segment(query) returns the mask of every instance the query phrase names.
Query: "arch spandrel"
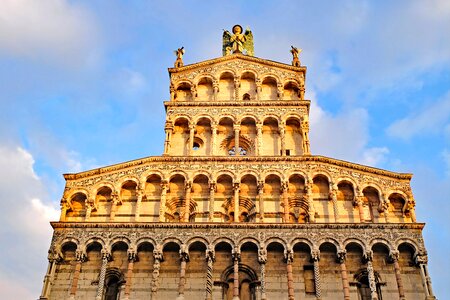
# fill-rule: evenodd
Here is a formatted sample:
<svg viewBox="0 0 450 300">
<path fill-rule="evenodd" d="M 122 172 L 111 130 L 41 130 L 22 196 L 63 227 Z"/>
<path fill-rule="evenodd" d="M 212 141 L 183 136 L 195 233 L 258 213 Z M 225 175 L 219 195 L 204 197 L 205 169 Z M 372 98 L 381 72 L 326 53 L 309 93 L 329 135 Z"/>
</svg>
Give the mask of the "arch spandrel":
<svg viewBox="0 0 450 300">
<path fill-rule="evenodd" d="M 395 246 L 395 250 L 399 250 L 398 249 L 402 244 L 406 244 L 410 246 L 414 249 L 414 255 L 415 255 L 420 251 L 418 250 L 424 249 L 424 247 L 420 245 L 415 241 L 413 239 L 405 238 L 400 238 L 396 240 L 394 244 Z"/>
<path fill-rule="evenodd" d="M 292 250 L 288 248 L 288 243 L 283 239 L 279 237 L 269 237 L 271 238 L 267 238 L 264 242 L 264 246 L 265 245 L 267 251 L 267 247 L 272 243 L 278 243 L 282 245 L 285 251 L 290 250 Z"/>
<path fill-rule="evenodd" d="M 186 249 L 189 250 L 192 244 L 197 243 L 197 242 L 203 244 L 206 248 L 207 250 L 210 243 L 205 237 L 197 236 L 196 236 L 191 238 L 186 242 Z"/>
<path fill-rule="evenodd" d="M 218 244 L 222 243 L 222 242 L 230 245 L 233 250 L 236 246 L 235 243 L 231 238 L 227 237 L 219 237 L 215 239 L 214 239 L 212 243 L 211 243 L 214 247 L 215 248 Z"/>
<path fill-rule="evenodd" d="M 319 249 L 323 244 L 328 243 L 329 243 L 335 246 L 337 251 L 344 249 L 343 245 L 337 240 L 336 239 L 327 237 L 328 238 L 321 238 L 321 239 L 317 241 L 316 246 L 317 246 L 316 249 Z"/>
<path fill-rule="evenodd" d="M 118 243 L 122 243 L 126 244 L 128 249 L 130 249 L 132 244 L 131 240 L 128 237 L 124 236 L 114 236 L 109 242 L 108 240 L 107 248 L 109 252 L 111 252 L 114 245 Z"/>
<path fill-rule="evenodd" d="M 251 237 L 245 237 L 240 240 L 239 241 L 237 244 L 238 249 L 240 250 L 245 243 L 249 243 L 253 244 L 258 248 L 256 249 L 260 250 L 260 242 L 257 238 Z"/>
<path fill-rule="evenodd" d="M 83 241 L 83 246 L 82 250 L 86 253 L 87 252 L 87 248 L 92 244 L 97 243 L 101 245 L 102 250 L 109 250 L 107 246 L 107 242 L 101 237 L 92 237 L 90 238 L 84 242 Z"/>
<path fill-rule="evenodd" d="M 127 175 L 120 177 L 116 182 L 116 190 L 119 191 L 121 190 L 123 186 L 126 182 L 130 181 L 135 183 L 137 187 L 140 187 L 140 183 L 141 183 L 138 177 L 134 175 Z"/>
<path fill-rule="evenodd" d="M 368 248 L 365 242 L 362 240 L 355 238 L 348 238 L 344 240 L 342 244 L 343 245 L 343 249 L 346 249 L 349 244 L 357 244 L 362 249 L 363 253 L 366 253 Z"/>
<path fill-rule="evenodd" d="M 311 241 L 311 240 L 307 238 L 295 237 L 289 243 L 291 246 L 292 244 L 292 249 L 298 244 L 307 244 L 311 251 L 312 250 L 318 248 L 316 244 Z"/>
<path fill-rule="evenodd" d="M 142 244 L 147 243 L 151 244 L 153 246 L 154 250 L 158 244 L 154 238 L 150 237 L 144 237 L 137 239 L 133 244 L 133 246 L 135 246 L 136 251 Z"/>
</svg>

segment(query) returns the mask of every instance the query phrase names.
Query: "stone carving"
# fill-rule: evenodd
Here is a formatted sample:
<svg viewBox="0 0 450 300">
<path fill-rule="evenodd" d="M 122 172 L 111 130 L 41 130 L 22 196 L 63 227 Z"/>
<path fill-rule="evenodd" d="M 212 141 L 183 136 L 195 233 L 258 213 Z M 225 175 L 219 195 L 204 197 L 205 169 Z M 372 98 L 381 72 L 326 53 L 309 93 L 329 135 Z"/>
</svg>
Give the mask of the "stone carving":
<svg viewBox="0 0 450 300">
<path fill-rule="evenodd" d="M 174 50 L 176 56 L 176 60 L 174 64 L 175 69 L 176 68 L 179 68 L 184 66 L 183 60 L 183 56 L 185 52 L 184 49 L 184 47 L 180 47 L 182 48 L 178 48 L 175 52 Z"/>
<path fill-rule="evenodd" d="M 228 30 L 224 30 L 223 35 L 223 56 L 229 55 L 233 53 L 240 53 L 252 56 L 254 55 L 253 42 L 253 34 L 248 27 L 243 34 L 243 28 L 239 25 L 234 25 L 232 31 L 232 35 Z"/>
<path fill-rule="evenodd" d="M 290 52 L 291 52 L 293 56 L 292 65 L 296 67 L 300 67 L 301 65 L 301 63 L 299 59 L 299 54 L 301 53 L 302 49 L 299 49 L 293 46 L 291 46 L 291 48 Z"/>
</svg>

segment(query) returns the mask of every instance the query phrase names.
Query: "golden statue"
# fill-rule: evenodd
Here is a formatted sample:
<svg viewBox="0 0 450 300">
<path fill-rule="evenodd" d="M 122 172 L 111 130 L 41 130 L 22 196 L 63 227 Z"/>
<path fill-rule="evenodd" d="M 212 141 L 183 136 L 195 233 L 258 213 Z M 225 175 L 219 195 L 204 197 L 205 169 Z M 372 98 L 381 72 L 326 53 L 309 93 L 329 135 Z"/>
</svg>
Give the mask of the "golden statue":
<svg viewBox="0 0 450 300">
<path fill-rule="evenodd" d="M 223 56 L 229 55 L 233 53 L 240 53 L 251 56 L 254 56 L 253 36 L 251 31 L 248 27 L 243 34 L 243 28 L 239 25 L 234 25 L 232 29 L 233 35 L 228 30 L 224 30 L 223 37 Z"/>
</svg>

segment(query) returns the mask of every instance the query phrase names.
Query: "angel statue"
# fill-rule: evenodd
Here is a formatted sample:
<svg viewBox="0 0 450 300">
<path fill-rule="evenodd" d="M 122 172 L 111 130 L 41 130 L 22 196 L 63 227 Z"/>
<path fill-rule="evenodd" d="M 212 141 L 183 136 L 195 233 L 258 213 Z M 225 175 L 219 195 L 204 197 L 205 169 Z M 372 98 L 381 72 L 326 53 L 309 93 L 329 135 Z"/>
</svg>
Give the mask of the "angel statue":
<svg viewBox="0 0 450 300">
<path fill-rule="evenodd" d="M 299 59 L 299 55 L 302 51 L 302 49 L 299 49 L 293 46 L 291 46 L 291 48 L 290 52 L 291 52 L 293 56 L 292 65 L 298 67 L 302 66 L 301 65 L 301 63 Z"/>
<path fill-rule="evenodd" d="M 185 52 L 184 49 L 184 47 L 181 47 L 174 51 L 175 54 L 177 58 L 176 59 L 175 64 L 174 62 L 174 67 L 177 68 L 182 67 L 184 65 L 183 60 L 183 56 Z"/>
<path fill-rule="evenodd" d="M 229 55 L 233 53 L 240 53 L 252 56 L 254 55 L 253 36 L 251 31 L 248 27 L 243 34 L 243 28 L 239 25 L 234 25 L 232 29 L 233 35 L 228 30 L 224 30 L 223 35 L 223 56 Z"/>
</svg>

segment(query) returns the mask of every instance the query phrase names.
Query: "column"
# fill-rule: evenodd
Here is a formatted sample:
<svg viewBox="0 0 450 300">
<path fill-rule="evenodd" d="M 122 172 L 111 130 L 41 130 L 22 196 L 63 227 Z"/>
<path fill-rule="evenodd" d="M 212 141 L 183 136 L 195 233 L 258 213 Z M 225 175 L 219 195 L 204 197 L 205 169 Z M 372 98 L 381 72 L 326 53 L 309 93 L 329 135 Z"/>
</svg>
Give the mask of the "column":
<svg viewBox="0 0 450 300">
<path fill-rule="evenodd" d="M 386 223 L 389 223 L 389 207 L 390 201 L 387 199 L 386 198 L 384 194 L 381 194 L 380 197 L 380 204 L 381 210 L 382 212 Z"/>
<path fill-rule="evenodd" d="M 233 263 L 233 272 L 234 270 L 233 277 L 233 296 L 232 300 L 239 300 L 239 267 L 240 253 L 238 249 L 234 247 L 232 255 Z"/>
<path fill-rule="evenodd" d="M 426 299 L 435 299 L 435 297 L 432 288 L 431 279 L 428 272 L 427 265 L 428 260 L 426 252 L 424 253 L 422 252 L 417 255 L 416 254 L 415 261 L 416 265 L 419 267 L 422 279 L 423 286 L 426 294 Z"/>
<path fill-rule="evenodd" d="M 234 194 L 234 222 L 239 222 L 239 196 L 240 184 L 241 183 L 237 182 L 233 184 Z"/>
<path fill-rule="evenodd" d="M 330 199 L 332 202 L 333 206 L 334 218 L 336 223 L 340 222 L 339 221 L 339 211 L 337 203 L 337 199 L 338 187 L 336 184 L 330 183 Z"/>
<path fill-rule="evenodd" d="M 216 148 L 217 130 L 217 125 L 216 123 L 212 123 L 211 126 L 212 135 L 211 140 L 211 148 L 210 152 L 212 156 L 214 156 L 216 152 Z"/>
<path fill-rule="evenodd" d="M 239 124 L 235 124 L 234 127 L 235 148 L 235 156 L 240 156 L 239 143 L 240 126 Z"/>
<path fill-rule="evenodd" d="M 136 255 L 136 251 L 133 249 L 128 249 L 127 253 L 128 257 L 128 264 L 126 276 L 125 290 L 124 292 L 125 300 L 128 300 L 130 295 L 131 284 L 133 272 L 134 262 L 135 261 L 137 257 Z"/>
<path fill-rule="evenodd" d="M 412 199 L 412 195 L 411 195 L 408 200 L 407 205 L 407 210 L 409 211 L 411 219 L 411 221 L 415 223 L 416 221 L 415 206 L 415 202 L 413 197 Z"/>
<path fill-rule="evenodd" d="M 162 181 L 161 184 L 161 195 L 159 211 L 159 222 L 164 222 L 165 220 L 165 216 L 166 200 L 166 196 L 168 188 L 168 182 L 166 181 Z"/>
<path fill-rule="evenodd" d="M 142 187 L 138 187 L 137 185 L 136 190 L 137 201 L 136 204 L 135 221 L 139 221 L 140 219 L 140 210 L 143 197 L 144 193 L 144 188 Z"/>
<path fill-rule="evenodd" d="M 63 258 L 58 255 L 58 254 L 51 252 L 49 252 L 48 259 L 49 262 L 46 274 L 44 278 L 43 287 L 40 298 L 38 299 L 48 299 L 48 296 L 51 290 L 53 284 L 57 263 Z"/>
<path fill-rule="evenodd" d="M 402 281 L 400 268 L 398 260 L 399 258 L 399 252 L 398 250 L 394 250 L 389 253 L 389 260 L 394 264 L 394 268 L 396 279 L 398 289 L 399 297 L 400 300 L 405 300 L 405 294 L 403 285 Z"/>
<path fill-rule="evenodd" d="M 294 296 L 293 277 L 292 269 L 293 255 L 293 251 L 290 249 L 284 251 L 286 252 L 284 253 L 286 262 L 287 275 L 288 289 L 288 300 L 294 300 Z"/>
<path fill-rule="evenodd" d="M 281 189 L 283 202 L 284 210 L 284 223 L 289 223 L 289 211 L 290 211 L 288 195 L 288 183 L 287 181 L 283 181 L 281 184 Z"/>
<path fill-rule="evenodd" d="M 190 156 L 193 156 L 193 150 L 194 140 L 195 128 L 195 124 L 190 124 L 189 127 L 189 150 L 188 152 Z"/>
<path fill-rule="evenodd" d="M 281 122 L 279 126 L 280 137 L 281 141 L 281 156 L 285 156 L 286 154 L 286 149 L 285 132 L 285 123 L 283 122 Z"/>
<path fill-rule="evenodd" d="M 315 223 L 315 210 L 313 196 L 313 181 L 309 179 L 308 179 L 305 187 L 308 206 L 308 210 L 309 222 L 311 223 Z"/>
<path fill-rule="evenodd" d="M 156 294 L 159 286 L 159 282 L 160 264 L 162 260 L 163 262 L 163 256 L 162 245 L 157 245 L 153 251 L 154 262 L 153 267 L 152 277 L 151 288 L 151 299 L 156 299 Z"/>
<path fill-rule="evenodd" d="M 255 80 L 256 88 L 256 99 L 257 101 L 261 101 L 262 99 L 261 100 L 261 95 L 262 89 L 261 80 L 260 78 L 256 78 Z"/>
<path fill-rule="evenodd" d="M 190 203 L 192 183 L 188 181 L 187 181 L 185 185 L 185 201 L 184 218 L 184 222 L 189 222 L 190 214 Z"/>
<path fill-rule="evenodd" d="M 212 300 L 213 279 L 213 265 L 215 258 L 215 254 L 214 249 L 212 245 L 209 245 L 207 250 L 206 251 L 207 268 L 206 277 L 206 289 L 205 300 Z"/>
<path fill-rule="evenodd" d="M 213 100 L 216 101 L 218 100 L 219 84 L 217 80 L 213 80 Z"/>
<path fill-rule="evenodd" d="M 265 245 L 260 245 L 260 248 L 258 252 L 258 261 L 260 265 L 260 276 L 261 284 L 260 288 L 261 296 L 261 300 L 266 300 L 265 283 L 265 267 L 267 260 L 267 252 L 265 248 Z"/>
<path fill-rule="evenodd" d="M 309 155 L 311 154 L 310 150 L 309 133 L 309 122 L 306 115 L 304 118 L 301 123 L 302 137 L 302 146 L 303 154 Z"/>
<path fill-rule="evenodd" d="M 112 200 L 110 216 L 110 221 L 114 221 L 117 207 L 117 205 L 121 204 L 120 198 L 117 192 L 114 192 L 111 194 Z"/>
<path fill-rule="evenodd" d="M 175 95 L 176 91 L 174 86 L 171 84 L 170 85 L 170 100 L 173 101 L 175 100 Z"/>
<path fill-rule="evenodd" d="M 259 206 L 260 218 L 260 222 L 263 223 L 264 221 L 264 199 L 263 195 L 264 191 L 264 181 L 258 181 L 257 190 L 258 188 L 258 196 Z"/>
<path fill-rule="evenodd" d="M 110 253 L 109 253 L 105 250 L 102 249 L 101 253 L 102 255 L 102 263 L 99 278 L 98 287 L 96 297 L 95 299 L 97 300 L 101 300 L 102 299 L 105 281 L 105 279 L 107 264 L 110 258 Z"/>
<path fill-rule="evenodd" d="M 197 97 L 197 93 L 196 86 L 194 85 L 190 87 L 192 88 L 190 89 L 191 91 L 193 101 L 195 101 Z"/>
<path fill-rule="evenodd" d="M 277 92 L 278 100 L 283 100 L 283 96 L 284 92 L 283 89 L 283 85 L 279 83 L 277 85 Z"/>
<path fill-rule="evenodd" d="M 364 196 L 362 194 L 358 193 L 359 195 L 358 194 L 355 198 L 355 204 L 357 205 L 359 214 L 360 222 L 363 223 L 365 222 L 364 214 L 364 210 L 363 206 L 364 202 Z"/>
<path fill-rule="evenodd" d="M 63 222 L 66 220 L 66 214 L 68 209 L 70 209 L 70 205 L 66 199 L 62 197 L 60 205 L 61 209 L 60 221 Z"/>
<path fill-rule="evenodd" d="M 259 122 L 256 124 L 257 134 L 257 148 L 256 146 L 257 154 L 258 156 L 262 156 L 262 143 L 263 145 L 262 137 L 262 133 L 263 123 Z"/>
<path fill-rule="evenodd" d="M 74 273 L 72 280 L 70 291 L 70 295 L 69 299 L 75 299 L 75 297 L 77 290 L 79 277 L 81 269 L 81 266 L 84 261 L 86 261 L 86 257 L 85 252 L 84 254 L 82 250 L 76 250 L 76 263 Z"/>
<path fill-rule="evenodd" d="M 85 221 L 89 221 L 90 219 L 91 213 L 94 208 L 95 202 L 95 200 L 91 198 L 87 198 L 85 201 L 86 211 L 85 217 Z"/>
<path fill-rule="evenodd" d="M 215 182 L 211 182 L 209 186 L 210 190 L 210 194 L 209 209 L 209 219 L 208 217 L 209 222 L 213 222 L 214 220 L 214 204 L 215 198 L 216 184 Z"/>
<path fill-rule="evenodd" d="M 165 126 L 165 136 L 164 151 L 164 155 L 166 155 L 169 153 L 170 149 L 171 136 L 173 132 L 173 125 L 170 121 L 166 121 Z"/>
<path fill-rule="evenodd" d="M 240 78 L 238 77 L 237 76 L 234 80 L 234 86 L 235 90 L 234 99 L 236 101 L 242 100 L 239 97 L 240 82 Z"/>
<path fill-rule="evenodd" d="M 184 298 L 185 287 L 186 279 L 186 264 L 189 259 L 189 256 L 185 245 L 181 245 L 180 254 L 180 274 L 178 292 L 177 300 L 183 300 Z"/>
<path fill-rule="evenodd" d="M 367 263 L 367 268 L 369 285 L 371 292 L 371 299 L 374 300 L 378 300 L 378 295 L 377 291 L 376 282 L 374 271 L 372 263 L 372 251 L 367 251 L 364 256 L 365 259 Z"/>
<path fill-rule="evenodd" d="M 344 300 L 350 300 L 350 291 L 348 277 L 345 261 L 346 255 L 346 249 L 337 252 L 337 259 L 340 265 L 342 282 L 343 288 Z"/>
<path fill-rule="evenodd" d="M 311 251 L 311 256 L 313 261 L 314 271 L 314 278 L 316 290 L 316 297 L 317 299 L 321 299 L 321 285 L 320 272 L 319 265 L 320 255 L 320 251 L 317 249 Z"/>
</svg>

